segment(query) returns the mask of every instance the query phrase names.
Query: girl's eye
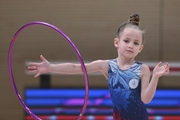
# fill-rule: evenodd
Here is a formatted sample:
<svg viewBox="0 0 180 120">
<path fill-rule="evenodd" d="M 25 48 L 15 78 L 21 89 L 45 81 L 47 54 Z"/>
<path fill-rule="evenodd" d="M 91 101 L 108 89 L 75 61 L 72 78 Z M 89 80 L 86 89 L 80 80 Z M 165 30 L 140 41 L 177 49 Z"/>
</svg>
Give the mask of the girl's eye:
<svg viewBox="0 0 180 120">
<path fill-rule="evenodd" d="M 129 43 L 129 40 L 124 40 L 125 43 Z"/>
<path fill-rule="evenodd" d="M 136 42 L 133 44 L 138 45 L 140 44 Z"/>
</svg>

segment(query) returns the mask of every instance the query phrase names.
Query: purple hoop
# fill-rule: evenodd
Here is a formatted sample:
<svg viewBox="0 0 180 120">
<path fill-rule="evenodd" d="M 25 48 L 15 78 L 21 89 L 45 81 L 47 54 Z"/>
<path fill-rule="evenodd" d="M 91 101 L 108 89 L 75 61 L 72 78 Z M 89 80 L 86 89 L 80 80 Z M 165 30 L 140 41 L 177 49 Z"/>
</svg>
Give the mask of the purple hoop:
<svg viewBox="0 0 180 120">
<path fill-rule="evenodd" d="M 77 48 L 68 36 L 59 29 L 53 25 L 52 25 L 48 23 L 39 21 L 34 21 L 36 22 L 31 22 L 27 24 L 26 24 L 19 29 L 15 34 L 10 44 L 8 54 L 8 68 L 9 74 L 13 88 L 15 93 L 18 98 L 18 99 L 23 107 L 31 116 L 37 120 L 42 120 L 33 113 L 31 111 L 26 105 L 22 99 L 19 93 L 14 80 L 12 68 L 12 52 L 15 41 L 18 36 L 23 30 L 24 29 L 29 26 L 34 25 L 43 25 L 51 28 L 56 31 L 63 36 L 72 47 L 78 57 L 79 60 L 81 64 L 83 73 L 84 73 L 85 87 L 85 92 L 84 103 L 79 115 L 76 119 L 76 120 L 80 120 L 82 117 L 86 109 L 88 100 L 88 94 L 89 84 L 87 72 L 85 67 L 84 62 L 80 54 L 80 53 Z"/>
</svg>

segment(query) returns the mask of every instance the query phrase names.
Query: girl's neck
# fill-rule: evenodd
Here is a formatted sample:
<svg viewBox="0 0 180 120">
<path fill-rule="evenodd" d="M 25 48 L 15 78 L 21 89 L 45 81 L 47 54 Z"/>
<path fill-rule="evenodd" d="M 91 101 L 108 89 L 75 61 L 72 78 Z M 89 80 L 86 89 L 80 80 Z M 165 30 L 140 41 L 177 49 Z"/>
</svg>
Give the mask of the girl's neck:
<svg viewBox="0 0 180 120">
<path fill-rule="evenodd" d="M 117 60 L 117 65 L 118 63 L 119 68 L 124 70 L 130 68 L 132 64 L 133 65 L 135 62 L 135 60 L 133 59 L 124 59 L 123 57 L 119 57 L 115 60 Z"/>
</svg>

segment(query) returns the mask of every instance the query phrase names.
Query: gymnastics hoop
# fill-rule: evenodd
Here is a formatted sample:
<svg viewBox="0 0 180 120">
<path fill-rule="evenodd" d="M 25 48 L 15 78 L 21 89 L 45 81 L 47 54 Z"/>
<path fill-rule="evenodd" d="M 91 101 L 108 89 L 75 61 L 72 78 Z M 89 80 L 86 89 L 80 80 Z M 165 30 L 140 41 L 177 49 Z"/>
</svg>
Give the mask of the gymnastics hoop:
<svg viewBox="0 0 180 120">
<path fill-rule="evenodd" d="M 31 22 L 26 24 L 19 29 L 14 35 L 13 39 L 12 39 L 9 47 L 8 56 L 8 69 L 11 82 L 13 89 L 16 95 L 16 96 L 23 107 L 31 116 L 37 120 L 42 120 L 34 114 L 26 105 L 22 99 L 19 93 L 14 80 L 12 66 L 12 53 L 14 44 L 17 38 L 22 31 L 29 26 L 34 25 L 41 25 L 46 26 L 54 30 L 63 36 L 71 46 L 78 57 L 79 60 L 81 65 L 84 76 L 85 84 L 85 94 L 83 106 L 80 112 L 78 118 L 77 116 L 76 120 L 80 120 L 82 117 L 86 109 L 88 101 L 88 94 L 89 84 L 87 72 L 85 67 L 84 62 L 80 54 L 80 53 L 75 45 L 69 37 L 62 31 L 53 25 L 48 23 L 39 21 L 34 21 L 36 22 Z"/>
</svg>

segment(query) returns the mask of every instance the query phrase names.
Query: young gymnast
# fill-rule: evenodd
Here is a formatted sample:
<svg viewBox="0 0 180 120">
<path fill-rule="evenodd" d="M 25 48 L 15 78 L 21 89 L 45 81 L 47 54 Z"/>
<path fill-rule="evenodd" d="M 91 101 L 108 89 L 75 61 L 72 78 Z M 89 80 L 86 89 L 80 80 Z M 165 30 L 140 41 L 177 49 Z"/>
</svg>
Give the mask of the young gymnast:
<svg viewBox="0 0 180 120">
<path fill-rule="evenodd" d="M 149 68 L 146 64 L 141 63 L 135 60 L 135 57 L 141 52 L 143 48 L 144 36 L 144 31 L 139 27 L 139 23 L 140 19 L 138 14 L 133 14 L 128 21 L 122 24 L 118 29 L 116 38 L 114 38 L 114 45 L 117 49 L 117 54 L 118 52 L 117 58 L 113 59 L 103 60 L 97 60 L 90 63 L 84 64 L 88 72 L 95 72 L 99 71 L 104 75 L 107 81 L 112 100 L 113 106 L 113 116 L 114 120 L 148 120 L 148 114 L 144 104 L 150 103 L 154 95 L 157 87 L 158 81 L 160 77 L 169 73 L 169 64 L 162 65 L 162 62 L 159 62 L 155 67 L 151 76 Z M 29 63 L 28 68 L 30 72 L 37 73 L 35 77 L 48 72 L 52 72 L 66 74 L 75 74 L 82 73 L 81 64 L 66 63 L 60 64 L 50 64 L 41 54 L 40 56 L 42 63 Z"/>
</svg>

